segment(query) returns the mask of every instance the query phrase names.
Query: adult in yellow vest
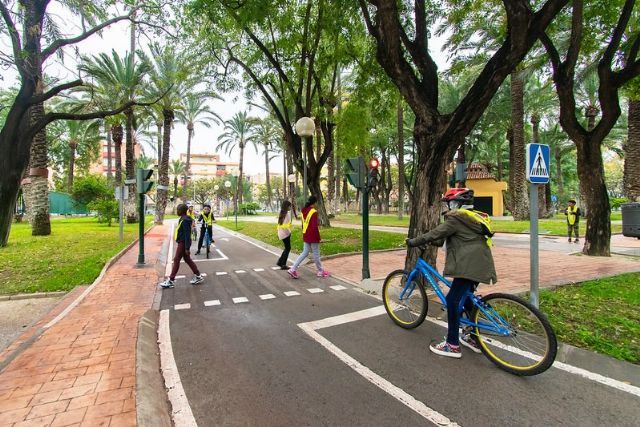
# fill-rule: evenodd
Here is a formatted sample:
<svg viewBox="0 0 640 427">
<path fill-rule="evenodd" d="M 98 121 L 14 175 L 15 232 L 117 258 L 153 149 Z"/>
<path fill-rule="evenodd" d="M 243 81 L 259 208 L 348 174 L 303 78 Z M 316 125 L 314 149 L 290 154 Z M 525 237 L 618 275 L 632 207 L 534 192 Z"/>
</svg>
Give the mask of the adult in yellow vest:
<svg viewBox="0 0 640 427">
<path fill-rule="evenodd" d="M 575 199 L 570 199 L 568 202 L 568 206 L 564 213 L 567 217 L 568 237 L 568 242 L 571 243 L 572 241 L 572 232 L 575 236 L 574 243 L 579 243 L 579 219 L 581 215 L 580 209 L 576 205 Z"/>
<path fill-rule="evenodd" d="M 210 240 L 213 244 L 212 224 L 215 220 L 209 204 L 204 204 L 202 212 L 198 218 L 198 222 L 201 224 L 201 230 L 196 255 L 199 255 L 204 242 L 205 231 L 208 231 Z"/>
<path fill-rule="evenodd" d="M 280 257 L 277 262 L 277 265 L 283 270 L 288 270 L 287 262 L 291 247 L 290 241 L 292 230 L 292 222 L 291 209 L 292 205 L 290 201 L 284 200 L 282 204 L 278 220 L 277 229 L 278 237 L 283 243 L 284 249 Z"/>
<path fill-rule="evenodd" d="M 315 196 L 310 196 L 305 206 L 301 211 L 302 217 L 302 229 L 304 246 L 303 251 L 288 271 L 292 278 L 296 279 L 300 278 L 297 270 L 299 266 L 306 258 L 312 251 L 317 273 L 317 277 L 329 277 L 331 274 L 323 269 L 320 260 L 320 245 L 321 239 L 318 224 L 318 214 L 316 208 L 316 204 L 317 200 Z"/>
</svg>

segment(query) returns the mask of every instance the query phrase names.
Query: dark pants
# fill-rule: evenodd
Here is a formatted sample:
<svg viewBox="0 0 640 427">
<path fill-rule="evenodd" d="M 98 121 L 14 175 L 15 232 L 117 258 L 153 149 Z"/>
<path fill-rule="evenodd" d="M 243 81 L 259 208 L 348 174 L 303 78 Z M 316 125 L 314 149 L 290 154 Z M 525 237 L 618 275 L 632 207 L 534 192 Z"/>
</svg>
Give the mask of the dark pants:
<svg viewBox="0 0 640 427">
<path fill-rule="evenodd" d="M 478 282 L 462 278 L 454 278 L 450 289 L 446 297 L 447 310 L 448 326 L 447 343 L 454 345 L 459 345 L 459 336 L 460 316 L 459 305 L 461 300 L 467 291 L 472 291 L 477 286 Z M 467 300 L 464 309 L 469 311 L 473 308 L 473 304 Z"/>
<path fill-rule="evenodd" d="M 179 269 L 181 260 L 184 259 L 191 269 L 194 274 L 199 275 L 200 273 L 197 267 L 193 261 L 190 256 L 190 251 L 186 250 L 184 241 L 182 241 L 177 244 L 175 255 L 173 261 L 173 265 L 172 270 L 170 276 L 170 280 L 175 280 L 175 277 Z"/>
<path fill-rule="evenodd" d="M 568 224 L 568 237 L 570 241 L 572 234 L 572 230 L 575 234 L 575 238 L 578 239 L 579 239 L 579 223 L 572 224 L 574 225 Z"/>
<path fill-rule="evenodd" d="M 205 228 L 204 225 L 201 229 L 201 230 L 198 242 L 198 252 L 202 248 L 204 239 L 205 232 Z M 208 229 L 210 241 L 213 242 L 212 226 L 206 226 L 207 231 Z"/>
<path fill-rule="evenodd" d="M 290 236 L 289 236 L 281 240 L 283 243 L 285 248 L 277 263 L 277 265 L 282 267 L 287 265 L 288 257 L 291 249 Z"/>
</svg>

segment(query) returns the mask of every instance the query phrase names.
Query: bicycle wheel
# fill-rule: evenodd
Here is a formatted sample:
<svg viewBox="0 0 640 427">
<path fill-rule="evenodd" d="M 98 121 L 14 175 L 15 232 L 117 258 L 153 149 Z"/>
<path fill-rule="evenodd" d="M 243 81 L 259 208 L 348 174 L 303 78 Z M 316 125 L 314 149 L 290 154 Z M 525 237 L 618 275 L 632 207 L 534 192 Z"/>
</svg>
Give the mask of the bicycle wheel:
<svg viewBox="0 0 640 427">
<path fill-rule="evenodd" d="M 539 310 L 526 301 L 514 295 L 495 293 L 484 297 L 481 302 L 482 310 L 477 305 L 472 312 L 472 322 L 481 325 L 486 325 L 487 329 L 478 327 L 474 328 L 479 346 L 484 355 L 500 368 L 515 375 L 526 376 L 536 375 L 545 371 L 551 366 L 555 359 L 557 351 L 557 342 L 555 334 L 548 320 Z"/>
<path fill-rule="evenodd" d="M 210 253 L 210 243 L 211 245 L 210 238 L 208 231 L 205 236 L 206 252 L 206 257 L 208 260 Z"/>
<path fill-rule="evenodd" d="M 404 295 L 402 299 L 399 298 L 402 292 L 408 275 L 406 271 L 400 270 L 396 270 L 389 274 L 385 279 L 382 290 L 384 307 L 391 318 L 397 325 L 406 329 L 411 329 L 420 325 L 424 320 L 427 313 L 428 303 L 425 290 L 423 285 L 419 280 L 415 282 L 415 286 L 411 293 L 407 292 L 408 295 Z"/>
</svg>

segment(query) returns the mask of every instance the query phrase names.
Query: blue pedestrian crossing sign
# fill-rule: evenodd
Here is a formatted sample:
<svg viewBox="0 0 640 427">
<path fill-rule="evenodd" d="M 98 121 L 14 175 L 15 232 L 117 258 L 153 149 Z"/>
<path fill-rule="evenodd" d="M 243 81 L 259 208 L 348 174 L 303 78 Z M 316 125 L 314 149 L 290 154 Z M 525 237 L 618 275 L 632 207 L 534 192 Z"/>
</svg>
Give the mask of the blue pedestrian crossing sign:
<svg viewBox="0 0 640 427">
<path fill-rule="evenodd" d="M 528 181 L 534 184 L 546 184 L 549 182 L 550 164 L 550 149 L 548 145 L 530 143 L 532 144 L 527 144 L 526 155 L 526 163 L 527 167 L 526 172 L 526 176 Z"/>
</svg>

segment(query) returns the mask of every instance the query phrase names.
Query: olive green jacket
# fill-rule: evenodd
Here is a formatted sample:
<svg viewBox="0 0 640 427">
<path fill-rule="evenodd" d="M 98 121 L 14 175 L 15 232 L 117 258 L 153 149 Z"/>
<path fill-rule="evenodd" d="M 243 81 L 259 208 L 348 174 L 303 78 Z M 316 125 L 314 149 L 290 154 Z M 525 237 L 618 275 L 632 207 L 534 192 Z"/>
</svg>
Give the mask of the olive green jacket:
<svg viewBox="0 0 640 427">
<path fill-rule="evenodd" d="M 442 246 L 446 238 L 446 259 L 444 271 L 445 276 L 457 278 L 463 278 L 474 281 L 491 284 L 497 282 L 497 277 L 491 250 L 487 244 L 482 225 L 466 215 L 453 210 L 447 213 L 444 222 L 426 234 L 408 240 L 408 246 L 419 246 L 427 244 Z"/>
</svg>

